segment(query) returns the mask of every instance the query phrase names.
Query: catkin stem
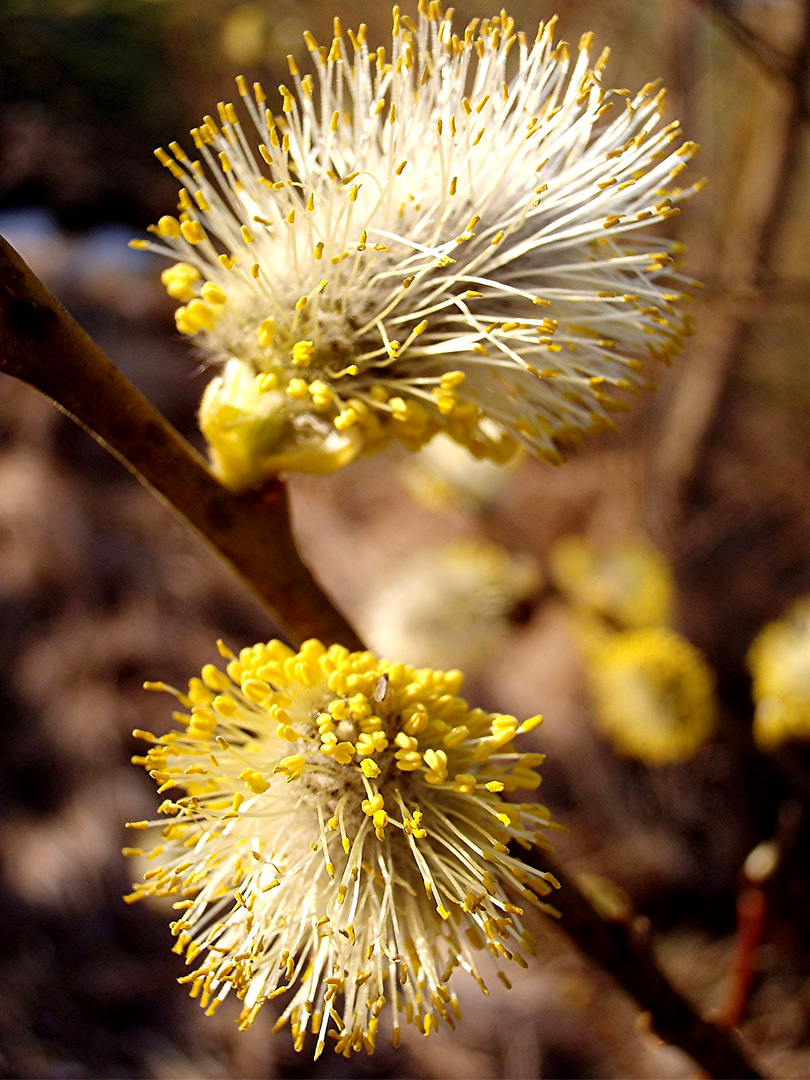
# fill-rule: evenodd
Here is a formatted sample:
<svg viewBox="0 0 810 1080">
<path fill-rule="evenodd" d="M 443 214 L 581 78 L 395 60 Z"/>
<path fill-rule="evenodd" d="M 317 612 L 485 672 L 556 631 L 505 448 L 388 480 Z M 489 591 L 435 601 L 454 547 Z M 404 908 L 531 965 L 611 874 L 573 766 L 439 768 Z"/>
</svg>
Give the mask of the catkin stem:
<svg viewBox="0 0 810 1080">
<path fill-rule="evenodd" d="M 0 370 L 22 380 L 51 398 L 62 410 L 81 425 L 202 536 L 235 569 L 269 609 L 280 630 L 296 646 L 311 636 L 353 648 L 363 647 L 355 631 L 324 594 L 298 554 L 291 531 L 286 486 L 278 479 L 260 489 L 234 495 L 221 485 L 198 454 L 142 396 L 83 331 L 5 240 L 0 237 Z"/>
</svg>

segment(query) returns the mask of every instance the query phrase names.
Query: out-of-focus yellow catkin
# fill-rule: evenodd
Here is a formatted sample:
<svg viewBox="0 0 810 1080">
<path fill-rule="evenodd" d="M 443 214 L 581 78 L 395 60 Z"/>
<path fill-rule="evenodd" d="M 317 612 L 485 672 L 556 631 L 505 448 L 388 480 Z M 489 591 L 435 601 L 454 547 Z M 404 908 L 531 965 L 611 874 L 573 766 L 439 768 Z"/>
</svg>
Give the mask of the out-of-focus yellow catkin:
<svg viewBox="0 0 810 1080">
<path fill-rule="evenodd" d="M 683 761 L 695 753 L 713 734 L 717 717 L 714 675 L 700 652 L 681 635 L 667 628 L 649 627 L 609 635 L 587 653 L 586 669 L 593 696 L 595 717 L 600 728 L 619 753 L 653 766 Z"/>
<path fill-rule="evenodd" d="M 767 624 L 756 637 L 748 653 L 747 662 L 752 678 L 752 693 L 755 703 L 754 736 L 762 750 L 772 750 L 789 740 L 810 741 L 810 595 L 796 601 L 780 620 Z"/>
<path fill-rule="evenodd" d="M 397 655 L 416 665 L 431 663 L 462 668 L 469 674 L 481 670 L 508 638 L 510 612 L 537 593 L 543 580 L 539 565 L 528 553 L 514 554 L 494 543 L 467 539 L 433 547 L 422 548 L 398 562 L 396 574 L 386 574 L 370 591 L 359 617 L 360 627 L 373 648 L 386 655 Z"/>
<path fill-rule="evenodd" d="M 549 555 L 549 571 L 554 584 L 572 603 L 605 619 L 616 628 L 626 629 L 670 625 L 674 611 L 675 587 L 673 573 L 665 556 L 647 541 L 628 540 L 600 550 L 583 536 L 572 535 L 563 537 L 554 544 Z"/>
</svg>

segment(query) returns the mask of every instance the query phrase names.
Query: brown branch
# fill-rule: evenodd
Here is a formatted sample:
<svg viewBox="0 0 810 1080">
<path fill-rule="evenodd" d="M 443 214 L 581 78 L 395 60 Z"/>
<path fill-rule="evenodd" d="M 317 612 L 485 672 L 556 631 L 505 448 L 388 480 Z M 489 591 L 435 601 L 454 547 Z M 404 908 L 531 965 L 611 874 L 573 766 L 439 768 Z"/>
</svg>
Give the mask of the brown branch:
<svg viewBox="0 0 810 1080">
<path fill-rule="evenodd" d="M 652 1029 L 662 1040 L 682 1048 L 714 1078 L 758 1078 L 762 1075 L 749 1059 L 739 1039 L 733 1032 L 725 1031 L 700 1016 L 691 1005 L 667 979 L 655 962 L 652 947 L 652 929 L 645 917 L 607 919 L 598 913 L 573 879 L 544 851 L 533 850 L 532 855 L 520 853 L 527 862 L 535 859 L 538 869 L 551 870 L 562 886 L 550 899 L 562 915 L 561 926 L 582 952 L 608 970 L 625 991 L 649 1012 Z"/>
<path fill-rule="evenodd" d="M 356 633 L 323 593 L 298 555 L 290 526 L 285 484 L 276 480 L 260 490 L 233 495 L 219 483 L 196 452 L 141 395 L 80 328 L 13 249 L 0 237 L 0 371 L 21 379 L 46 395 L 97 439 L 226 559 L 270 610 L 283 633 L 295 644 L 315 636 L 353 648 L 363 647 Z"/>
<path fill-rule="evenodd" d="M 789 191 L 801 148 L 800 130 L 805 108 L 805 96 L 810 70 L 810 0 L 806 0 L 802 11 L 792 80 L 793 93 L 784 115 L 771 118 L 766 129 L 775 133 L 773 147 L 756 146 L 758 175 L 750 193 L 751 204 L 738 212 L 721 256 L 722 273 L 714 299 L 703 310 L 696 337 L 669 406 L 654 462 L 656 502 L 664 517 L 676 507 L 698 471 L 698 465 L 735 359 L 745 346 L 752 319 L 752 297 L 771 281 L 774 250 L 789 203 Z"/>
<path fill-rule="evenodd" d="M 805 89 L 802 75 L 796 62 L 770 43 L 765 41 L 731 10 L 717 0 L 691 0 L 696 6 L 708 12 L 761 68 L 771 77 L 785 81 L 792 86 L 797 96 L 798 114 L 803 123 L 810 122 L 810 109 L 805 99 Z"/>
<path fill-rule="evenodd" d="M 277 482 L 260 491 L 234 496 L 219 484 L 196 453 L 145 400 L 83 332 L 10 247 L 0 237 L 0 370 L 19 378 L 43 392 L 86 429 L 206 539 L 236 569 L 284 627 L 293 643 L 313 635 L 362 649 L 360 640 L 319 588 L 298 556 L 290 528 L 284 484 Z M 553 871 L 563 885 L 555 902 L 563 917 L 562 928 L 589 957 L 608 970 L 651 1016 L 653 1029 L 663 1038 L 680 1046 L 715 1077 L 759 1077 L 734 1036 L 701 1019 L 666 979 L 630 924 L 604 921 L 563 870 L 550 864 L 544 852 L 541 868 Z"/>
</svg>

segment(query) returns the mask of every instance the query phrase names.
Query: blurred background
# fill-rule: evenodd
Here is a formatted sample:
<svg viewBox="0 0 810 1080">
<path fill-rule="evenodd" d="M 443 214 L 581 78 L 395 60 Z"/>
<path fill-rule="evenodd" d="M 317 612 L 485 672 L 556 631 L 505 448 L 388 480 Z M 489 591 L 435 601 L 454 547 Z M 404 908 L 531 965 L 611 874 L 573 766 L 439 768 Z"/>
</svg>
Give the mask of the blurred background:
<svg viewBox="0 0 810 1080">
<path fill-rule="evenodd" d="M 687 176 L 710 182 L 671 225 L 686 246 L 685 271 L 706 284 L 691 305 L 696 327 L 682 357 L 613 433 L 587 446 L 560 470 L 527 459 L 511 470 L 476 469 L 441 443 L 416 459 L 391 449 L 329 478 L 292 480 L 294 515 L 303 551 L 330 593 L 379 649 L 420 664 L 424 653 L 468 670 L 467 697 L 486 708 L 547 718 L 530 740 L 547 755 L 541 797 L 570 831 L 557 843 L 560 859 L 618 917 L 653 921 L 660 964 L 699 1009 L 740 1028 L 773 1077 L 810 1076 L 810 753 L 810 629 L 793 641 L 792 660 L 745 658 L 760 630 L 810 591 L 810 172 L 808 159 L 810 16 L 801 0 L 558 0 L 559 36 L 575 43 L 586 29 L 613 49 L 605 84 L 634 90 L 660 75 L 670 91 L 668 114 L 703 148 Z M 113 459 L 36 392 L 3 376 L 0 394 L 0 1075 L 27 1077 L 689 1077 L 695 1064 L 653 1039 L 634 1005 L 547 921 L 536 923 L 540 954 L 510 992 L 459 985 L 465 1019 L 456 1035 L 410 1036 L 397 1054 L 383 1044 L 371 1059 L 296 1056 L 268 1004 L 248 1033 L 237 1033 L 235 1000 L 207 1019 L 175 981 L 183 973 L 160 905 L 123 905 L 134 868 L 120 856 L 125 821 L 153 816 L 153 783 L 130 763 L 133 727 L 167 730 L 169 706 L 140 688 L 147 677 L 180 685 L 214 656 L 217 636 L 236 648 L 273 636 L 273 625 L 235 577 Z M 176 203 L 175 184 L 151 154 L 234 94 L 233 76 L 260 77 L 269 91 L 287 77 L 286 53 L 306 62 L 303 29 L 328 42 L 334 13 L 353 26 L 365 19 L 372 44 L 390 42 L 390 14 L 383 4 L 339 9 L 316 0 L 0 0 L 0 230 L 115 362 L 184 435 L 199 445 L 193 413 L 206 381 L 159 283 L 160 262 L 126 244 Z M 771 695 L 771 738 L 755 737 L 750 670 Z M 528 33 L 554 9 L 519 0 L 509 11 Z M 794 670 L 791 722 L 779 727 L 779 678 Z M 492 14 L 460 0 L 456 19 Z"/>
</svg>

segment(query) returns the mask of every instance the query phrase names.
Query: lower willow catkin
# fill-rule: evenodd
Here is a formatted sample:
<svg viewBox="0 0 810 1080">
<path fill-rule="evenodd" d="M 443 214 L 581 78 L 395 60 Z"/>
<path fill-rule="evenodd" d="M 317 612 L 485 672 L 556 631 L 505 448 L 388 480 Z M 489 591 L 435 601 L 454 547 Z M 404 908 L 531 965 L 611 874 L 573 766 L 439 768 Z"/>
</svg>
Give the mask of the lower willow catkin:
<svg viewBox="0 0 810 1080">
<path fill-rule="evenodd" d="M 552 911 L 542 900 L 556 884 L 554 877 L 522 862 L 508 845 L 549 847 L 544 830 L 557 828 L 542 805 L 504 801 L 504 793 L 538 788 L 541 754 L 516 752 L 512 739 L 540 723 L 470 708 L 460 696 L 462 673 L 417 669 L 311 639 L 296 653 L 276 640 L 228 656 L 227 674 L 209 664 L 184 694 L 157 683 L 148 686 L 172 691 L 189 713 L 174 714 L 182 729 L 159 738 L 135 732 L 152 744 L 145 757 L 138 758 L 168 797 L 158 809 L 172 820 L 129 823 L 133 830 L 161 829 L 160 839 L 147 851 L 154 864 L 127 899 L 176 895 L 175 950 L 202 963 L 184 979 L 211 1013 L 233 989 L 243 1001 L 241 1025 L 249 1026 L 263 1002 L 282 997 L 285 1005 L 277 1026 L 289 1024 L 298 1050 L 313 1032 L 317 1057 L 331 1036 L 338 1052 L 372 1051 L 382 1021 L 397 1046 L 403 1020 L 427 1034 L 442 1020 L 452 1027 L 460 1012 L 453 988 L 453 970 L 462 968 L 486 991 L 485 976 L 492 971 L 509 987 L 508 966 L 525 966 L 534 941 L 520 920 L 526 903 Z"/>
</svg>

